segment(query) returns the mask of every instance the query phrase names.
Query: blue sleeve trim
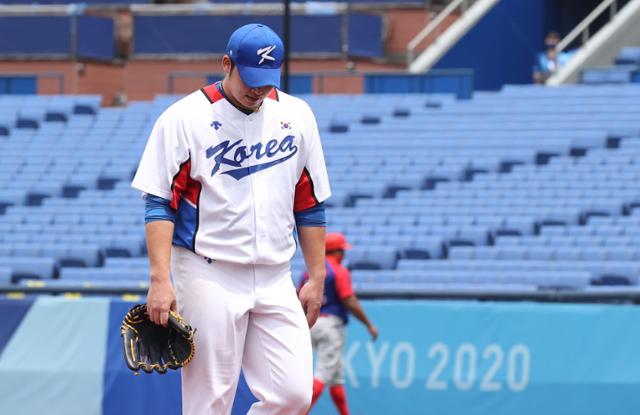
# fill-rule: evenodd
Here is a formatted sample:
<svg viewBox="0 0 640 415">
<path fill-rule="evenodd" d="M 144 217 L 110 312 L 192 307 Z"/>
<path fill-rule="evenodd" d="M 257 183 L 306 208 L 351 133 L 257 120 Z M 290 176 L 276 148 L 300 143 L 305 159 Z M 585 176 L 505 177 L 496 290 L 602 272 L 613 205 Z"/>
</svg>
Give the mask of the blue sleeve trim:
<svg viewBox="0 0 640 415">
<path fill-rule="evenodd" d="M 145 198 L 145 223 L 162 220 L 170 221 L 175 223 L 176 212 L 170 205 L 171 201 L 151 194 L 147 194 Z"/>
<path fill-rule="evenodd" d="M 295 214 L 295 220 L 297 226 L 319 227 L 326 227 L 326 223 L 325 208 L 322 202 L 314 207 L 309 208 L 296 213 Z"/>
</svg>

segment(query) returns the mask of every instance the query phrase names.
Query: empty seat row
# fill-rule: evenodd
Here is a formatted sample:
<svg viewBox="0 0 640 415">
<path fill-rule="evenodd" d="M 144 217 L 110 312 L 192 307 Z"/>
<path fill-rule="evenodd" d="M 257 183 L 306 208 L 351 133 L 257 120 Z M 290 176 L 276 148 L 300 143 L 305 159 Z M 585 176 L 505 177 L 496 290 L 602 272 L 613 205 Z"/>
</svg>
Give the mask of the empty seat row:
<svg viewBox="0 0 640 415">
<path fill-rule="evenodd" d="M 544 235 L 504 236 L 499 236 L 495 238 L 495 244 L 499 246 L 516 245 L 534 247 L 569 247 L 573 246 L 584 247 L 619 247 L 623 248 L 632 247 L 640 247 L 640 234 L 636 234 L 632 236 L 616 235 L 608 235 L 604 236 L 600 235 L 585 234 L 577 235 Z"/>
<path fill-rule="evenodd" d="M 414 282 L 395 281 L 391 282 L 360 282 L 353 284 L 357 293 L 372 296 L 388 296 L 391 294 L 410 298 L 417 295 L 427 295 L 435 297 L 449 298 L 453 295 L 465 295 L 469 297 L 476 297 L 482 294 L 488 294 L 496 296 L 508 294 L 515 298 L 538 292 L 540 288 L 535 285 L 527 284 L 458 283 L 442 283 Z"/>
<path fill-rule="evenodd" d="M 103 252 L 100 246 L 87 244 L 59 244 L 33 243 L 29 244 L 21 243 L 0 243 L 0 257 L 31 257 L 35 258 L 42 257 L 51 257 L 61 262 L 85 267 L 98 265 L 102 258 Z"/>
<path fill-rule="evenodd" d="M 75 229 L 79 232 L 95 232 L 96 230 L 103 229 L 108 232 L 117 232 L 120 228 L 137 227 L 137 230 L 142 230 L 141 226 L 144 222 L 143 212 L 141 207 L 137 206 L 130 211 L 119 212 L 114 207 L 109 214 L 92 214 L 88 215 L 78 214 L 70 214 L 66 212 L 58 214 L 15 214 L 0 216 L 0 224 L 4 230 L 12 230 L 22 232 L 36 231 L 35 232 L 61 229 L 64 231 L 71 229 Z"/>
<path fill-rule="evenodd" d="M 632 247 L 605 247 L 599 246 L 577 247 L 572 247 L 506 246 L 493 246 L 478 247 L 454 246 L 449 249 L 449 258 L 456 259 L 504 259 L 508 260 L 519 259 L 544 260 L 598 260 L 627 261 L 640 260 L 640 249 Z"/>
<path fill-rule="evenodd" d="M 398 253 L 396 247 L 384 246 L 364 246 L 360 247 L 356 247 L 346 252 L 345 259 L 351 268 L 356 269 L 390 269 L 395 268 L 398 257 Z"/>
<path fill-rule="evenodd" d="M 104 267 L 94 268 L 63 268 L 60 271 L 60 280 L 67 280 L 91 281 L 104 280 L 112 280 L 137 281 L 143 283 L 148 282 L 149 276 L 148 270 L 142 269 L 131 269 Z"/>
<path fill-rule="evenodd" d="M 522 271 L 491 270 L 483 271 L 451 270 L 396 270 L 384 272 L 380 271 L 376 272 L 355 270 L 352 275 L 352 279 L 355 283 L 364 282 L 396 282 L 419 283 L 462 283 L 485 284 L 508 284 L 530 285 L 541 287 L 551 287 L 560 288 L 564 287 L 577 288 L 583 288 L 591 283 L 593 276 L 590 271 L 566 271 L 562 270 L 548 271 Z"/>
<path fill-rule="evenodd" d="M 52 257 L 20 257 L 14 256 L 8 257 L 0 256 L 0 268 L 11 268 L 11 279 L 16 280 L 22 278 L 38 278 L 42 279 L 51 278 L 57 274 L 58 267 L 58 263 L 56 259 Z"/>
<path fill-rule="evenodd" d="M 336 226 L 330 227 L 335 231 L 339 231 L 346 234 L 350 238 L 354 238 L 366 240 L 369 239 L 369 243 L 384 242 L 389 237 L 396 241 L 405 239 L 402 237 L 423 238 L 421 244 L 431 244 L 434 238 L 440 238 L 450 241 L 455 240 L 461 244 L 474 245 L 484 245 L 488 242 L 490 233 L 487 227 L 471 225 L 471 226 L 422 225 L 410 226 L 367 226 L 358 225 L 354 226 Z"/>
<path fill-rule="evenodd" d="M 580 261 L 568 260 L 564 261 L 560 260 L 555 261 L 526 259 L 516 259 L 512 260 L 502 259 L 459 259 L 437 260 L 400 259 L 397 266 L 397 270 L 462 270 L 474 272 L 491 271 L 511 271 L 515 272 L 522 271 L 552 272 L 561 271 L 590 271 L 595 280 L 611 277 L 623 278 L 629 283 L 636 284 L 640 275 L 640 264 L 636 261 L 606 261 L 586 260 Z"/>
</svg>

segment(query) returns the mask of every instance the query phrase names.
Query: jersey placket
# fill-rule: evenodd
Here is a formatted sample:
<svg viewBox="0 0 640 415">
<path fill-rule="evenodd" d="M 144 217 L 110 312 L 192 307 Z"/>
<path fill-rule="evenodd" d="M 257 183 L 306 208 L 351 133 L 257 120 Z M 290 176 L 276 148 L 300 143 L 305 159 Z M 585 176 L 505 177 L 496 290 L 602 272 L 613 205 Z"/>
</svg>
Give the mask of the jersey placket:
<svg viewBox="0 0 640 415">
<path fill-rule="evenodd" d="M 249 146 L 261 142 L 261 113 L 257 112 L 246 116 L 246 119 L 244 125 L 245 139 Z M 254 247 L 253 262 L 255 263 L 258 257 L 259 247 L 259 225 L 256 207 L 256 196 L 254 188 L 256 184 L 254 181 L 256 174 L 251 174 L 246 177 L 249 181 L 251 193 L 251 205 L 253 221 L 253 235 Z"/>
</svg>

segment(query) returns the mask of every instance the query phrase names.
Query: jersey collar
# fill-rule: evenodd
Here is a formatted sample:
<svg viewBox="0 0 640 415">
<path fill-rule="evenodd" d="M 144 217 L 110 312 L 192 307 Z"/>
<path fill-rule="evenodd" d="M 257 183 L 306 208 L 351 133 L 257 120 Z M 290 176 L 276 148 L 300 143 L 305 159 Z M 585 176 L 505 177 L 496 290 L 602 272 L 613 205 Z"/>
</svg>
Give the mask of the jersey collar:
<svg viewBox="0 0 640 415">
<path fill-rule="evenodd" d="M 250 115 L 256 112 L 256 111 L 251 110 L 243 108 L 240 107 L 231 101 L 226 94 L 223 89 L 222 85 L 222 81 L 219 81 L 215 83 L 216 88 L 221 95 L 233 106 L 238 110 L 245 114 L 246 115 Z"/>
<path fill-rule="evenodd" d="M 209 101 L 212 104 L 222 99 L 226 99 L 226 101 L 239 111 L 246 115 L 250 115 L 255 113 L 257 111 L 253 111 L 242 108 L 233 103 L 228 97 L 222 87 L 222 83 L 223 82 L 219 81 L 200 89 Z M 279 91 L 274 87 L 267 97 L 267 99 L 271 99 L 279 102 Z"/>
</svg>

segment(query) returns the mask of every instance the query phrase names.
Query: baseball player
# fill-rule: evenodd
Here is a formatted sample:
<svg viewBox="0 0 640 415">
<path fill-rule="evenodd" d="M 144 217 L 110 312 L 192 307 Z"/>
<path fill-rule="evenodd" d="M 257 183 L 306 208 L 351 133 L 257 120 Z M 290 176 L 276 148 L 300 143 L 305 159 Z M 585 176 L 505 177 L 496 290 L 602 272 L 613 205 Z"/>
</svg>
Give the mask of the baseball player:
<svg viewBox="0 0 640 415">
<path fill-rule="evenodd" d="M 147 305 L 149 315 L 156 324 L 166 325 L 168 311 L 175 308 L 197 330 L 195 358 L 182 372 L 183 415 L 230 414 L 241 368 L 253 395 L 259 400 L 250 409 L 249 414 L 303 414 L 310 405 L 313 379 L 312 353 L 309 329 L 318 317 L 325 279 L 324 252 L 325 219 L 323 203 L 331 194 L 315 116 L 306 103 L 278 90 L 284 51 L 280 38 L 266 25 L 252 24 L 240 27 L 232 34 L 222 60 L 225 79 L 187 96 L 168 108 L 158 119 L 150 136 L 132 185 L 146 195 L 146 232 L 151 271 Z M 298 295 L 291 279 L 290 260 L 296 249 L 293 232 L 295 228 L 309 271 L 309 282 Z"/>
<path fill-rule="evenodd" d="M 352 248 L 341 233 L 327 233 L 326 238 L 326 276 L 323 303 L 320 312 L 320 317 L 311 330 L 312 344 L 317 353 L 317 366 L 313 386 L 312 405 L 316 402 L 323 390 L 325 385 L 329 385 L 332 399 L 340 414 L 345 415 L 349 414 L 344 386 L 343 368 L 341 358 L 345 340 L 345 331 L 349 311 L 366 326 L 373 341 L 378 337 L 378 330 L 369 320 L 352 289 L 349 270 L 342 265 L 344 250 Z M 305 272 L 301 281 L 301 289 L 312 279 L 310 272 Z"/>
</svg>

